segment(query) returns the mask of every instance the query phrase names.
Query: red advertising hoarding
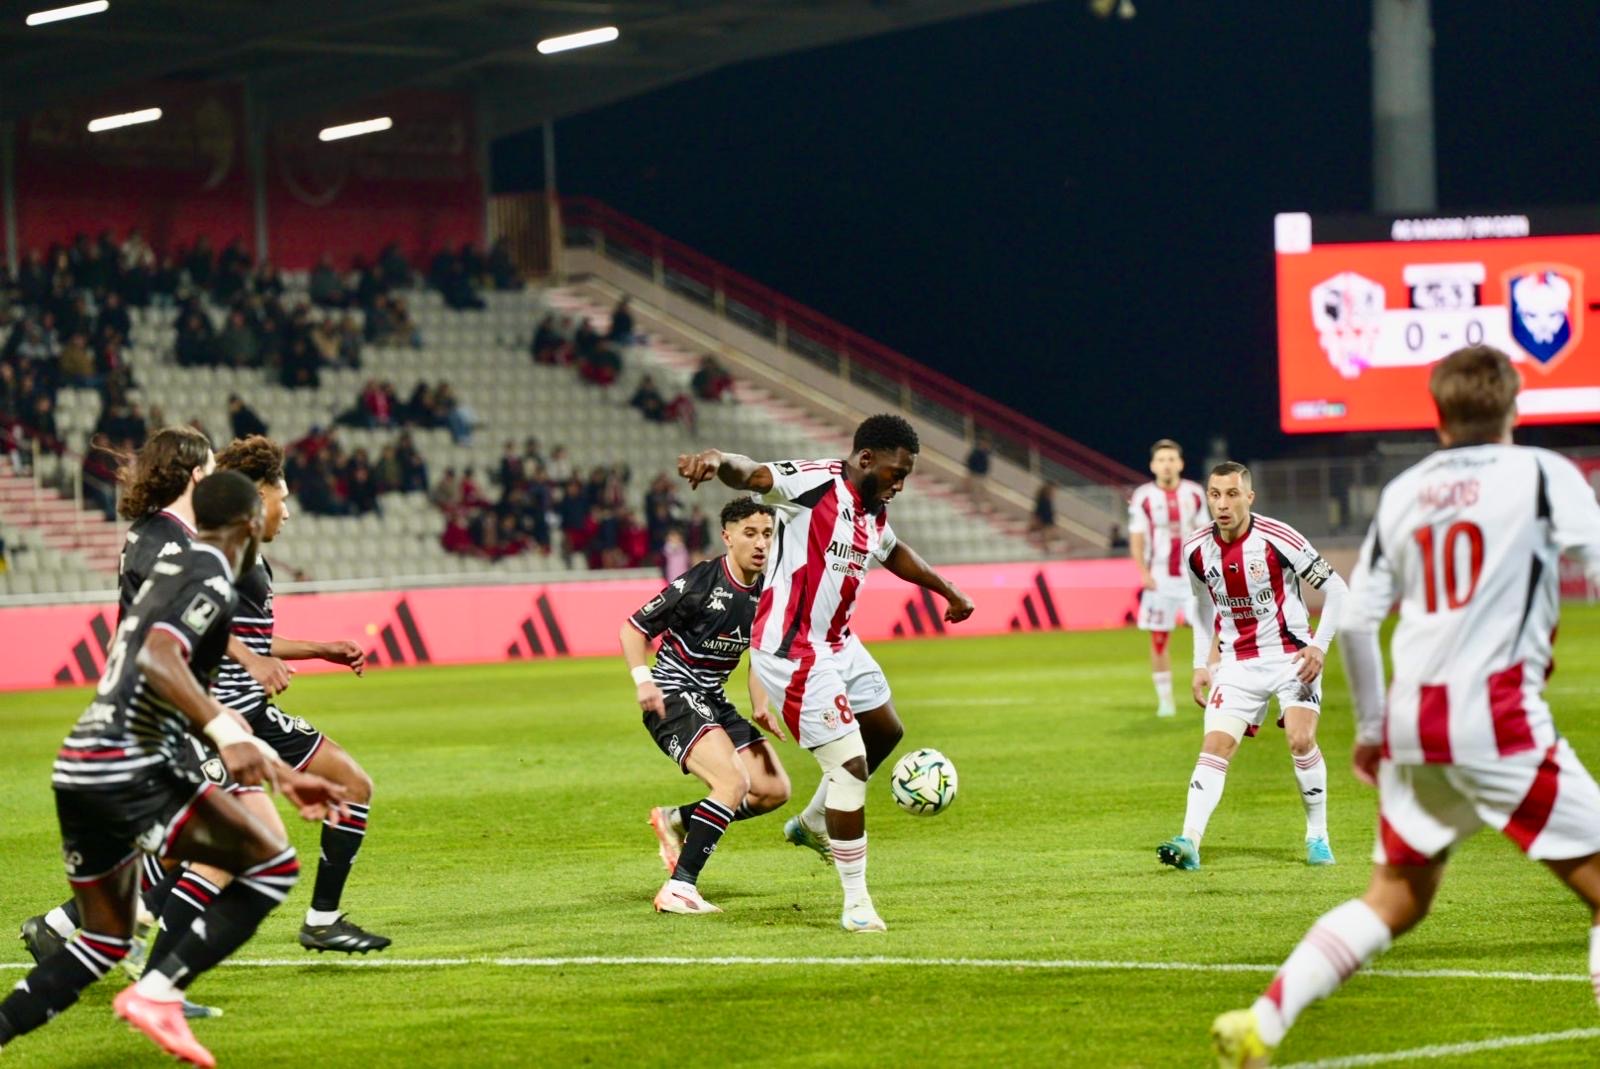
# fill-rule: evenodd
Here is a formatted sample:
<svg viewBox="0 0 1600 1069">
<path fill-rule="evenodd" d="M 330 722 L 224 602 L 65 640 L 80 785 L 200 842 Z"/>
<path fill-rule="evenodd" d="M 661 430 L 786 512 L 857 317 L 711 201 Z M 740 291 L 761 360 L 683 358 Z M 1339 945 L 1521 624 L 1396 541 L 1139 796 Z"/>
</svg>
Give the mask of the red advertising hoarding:
<svg viewBox="0 0 1600 1069">
<path fill-rule="evenodd" d="M 1327 218 L 1291 213 L 1276 217 L 1276 246 L 1281 426 L 1286 433 L 1426 429 L 1436 421 L 1426 383 L 1432 364 L 1457 348 L 1474 344 L 1492 345 L 1510 354 L 1524 377 L 1519 409 L 1522 423 L 1600 422 L 1600 325 L 1586 330 L 1600 298 L 1600 209 L 1520 215 L 1492 215 L 1413 219 Z"/>
</svg>

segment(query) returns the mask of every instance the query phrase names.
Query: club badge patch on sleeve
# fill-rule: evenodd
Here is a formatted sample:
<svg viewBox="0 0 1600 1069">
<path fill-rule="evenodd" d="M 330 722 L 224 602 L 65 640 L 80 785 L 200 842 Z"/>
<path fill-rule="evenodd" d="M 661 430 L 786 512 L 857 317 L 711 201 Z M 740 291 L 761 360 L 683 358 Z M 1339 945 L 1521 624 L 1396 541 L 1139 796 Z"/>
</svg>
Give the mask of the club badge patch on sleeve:
<svg viewBox="0 0 1600 1069">
<path fill-rule="evenodd" d="M 641 608 L 639 612 L 639 616 L 647 616 L 659 609 L 666 602 L 665 594 L 659 594 Z"/>
<path fill-rule="evenodd" d="M 198 593 L 181 616 L 181 623 L 196 634 L 204 634 L 221 611 L 220 606 L 204 593 Z"/>
<path fill-rule="evenodd" d="M 1333 570 L 1330 564 L 1323 558 L 1319 556 L 1304 570 L 1303 577 L 1315 588 L 1320 589 L 1331 576 Z"/>
<path fill-rule="evenodd" d="M 779 474 L 786 476 L 793 476 L 799 473 L 795 464 L 791 462 L 786 461 L 777 463 L 775 467 Z"/>
</svg>

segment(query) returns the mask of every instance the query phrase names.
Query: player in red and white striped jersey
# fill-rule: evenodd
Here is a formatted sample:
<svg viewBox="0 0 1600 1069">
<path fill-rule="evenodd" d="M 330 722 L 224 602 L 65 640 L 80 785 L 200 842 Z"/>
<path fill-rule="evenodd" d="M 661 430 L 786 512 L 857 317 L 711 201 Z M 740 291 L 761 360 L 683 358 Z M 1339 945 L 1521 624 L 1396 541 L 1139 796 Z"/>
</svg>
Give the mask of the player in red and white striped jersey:
<svg viewBox="0 0 1600 1069">
<path fill-rule="evenodd" d="M 1199 867 L 1199 846 L 1208 822 L 1222 796 L 1228 764 L 1243 736 L 1255 734 L 1265 719 L 1270 701 L 1276 696 L 1306 814 L 1306 854 L 1309 865 L 1333 864 L 1327 837 L 1327 773 L 1316 740 L 1323 660 L 1335 632 L 1346 586 L 1304 537 L 1285 523 L 1250 513 L 1254 496 L 1249 469 L 1232 461 L 1214 467 L 1207 481 L 1207 500 L 1214 522 L 1187 538 L 1182 551 L 1199 608 L 1195 621 L 1193 698 L 1206 711 L 1202 750 L 1190 782 L 1183 833 L 1158 847 L 1161 862 L 1188 871 Z M 1302 580 L 1325 594 L 1326 608 L 1314 636 L 1299 588 Z"/>
<path fill-rule="evenodd" d="M 1163 438 L 1151 446 L 1150 469 L 1155 479 L 1136 488 L 1129 504 L 1129 553 L 1139 570 L 1142 586 L 1137 624 L 1151 635 L 1152 679 L 1158 696 L 1157 716 L 1170 718 L 1175 714 L 1168 640 L 1180 617 L 1192 627 L 1196 607 L 1180 551 L 1185 538 L 1209 519 L 1203 489 L 1195 482 L 1181 478 L 1184 463 L 1181 447 L 1175 440 Z"/>
<path fill-rule="evenodd" d="M 807 810 L 786 824 L 785 835 L 793 844 L 811 847 L 836 864 L 845 893 L 841 926 L 851 931 L 884 931 L 866 888 L 865 795 L 868 776 L 896 747 L 903 733 L 882 671 L 849 626 L 858 593 L 872 563 L 947 599 L 946 620 L 959 623 L 973 613 L 974 604 L 894 535 L 885 510 L 913 470 L 920 445 L 915 429 L 898 415 L 874 415 L 855 430 L 851 455 L 843 460 L 761 462 L 715 450 L 679 457 L 678 471 L 694 487 L 714 477 L 737 489 L 754 491 L 777 510 L 779 523 L 754 621 L 751 648 L 752 671 L 780 709 L 796 741 L 815 755 L 823 769 L 823 779 Z"/>
<path fill-rule="evenodd" d="M 1450 848 L 1486 825 L 1500 831 L 1570 886 L 1591 910 L 1589 966 L 1600 997 L 1600 788 L 1556 729 L 1543 696 L 1559 612 L 1559 556 L 1566 552 L 1584 562 L 1590 582 L 1600 582 L 1600 503 L 1575 466 L 1557 454 L 1510 444 L 1520 381 L 1507 356 L 1480 345 L 1457 351 L 1438 363 L 1430 378 L 1443 448 L 1387 485 L 1353 579 L 1342 647 L 1357 711 L 1356 775 L 1379 790 L 1379 823 L 1372 880 L 1365 894 L 1321 916 L 1252 1008 L 1221 1015 L 1212 1029 L 1221 1065 L 1264 1066 L 1297 1016 L 1424 918 L 1436 893 Z M 1400 619 L 1392 640 L 1394 677 L 1385 699 L 1378 629 L 1398 599 Z"/>
</svg>

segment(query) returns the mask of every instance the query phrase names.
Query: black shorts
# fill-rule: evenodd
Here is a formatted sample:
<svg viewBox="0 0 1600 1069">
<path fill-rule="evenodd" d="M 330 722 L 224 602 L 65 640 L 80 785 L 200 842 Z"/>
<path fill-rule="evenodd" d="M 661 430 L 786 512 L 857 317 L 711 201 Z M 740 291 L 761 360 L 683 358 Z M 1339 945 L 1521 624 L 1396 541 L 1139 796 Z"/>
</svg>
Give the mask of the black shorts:
<svg viewBox="0 0 1600 1069">
<path fill-rule="evenodd" d="M 190 814 L 194 802 L 217 786 L 182 769 L 162 766 L 130 783 L 103 790 L 55 787 L 55 797 L 68 881 L 76 885 L 93 884 L 105 879 L 133 860 L 141 851 L 164 857 Z"/>
<path fill-rule="evenodd" d="M 248 710 L 241 711 L 257 737 L 264 741 L 291 767 L 298 771 L 303 771 L 323 742 L 325 737 L 305 719 L 288 714 L 269 702 Z"/>
<path fill-rule="evenodd" d="M 664 694 L 665 714 L 662 718 L 649 711 L 643 712 L 643 723 L 663 752 L 677 763 L 684 773 L 688 774 L 686 762 L 693 747 L 707 732 L 720 729 L 726 732 L 737 751 L 763 741 L 764 737 L 758 727 L 743 717 L 722 695 L 691 691 L 675 691 Z"/>
</svg>

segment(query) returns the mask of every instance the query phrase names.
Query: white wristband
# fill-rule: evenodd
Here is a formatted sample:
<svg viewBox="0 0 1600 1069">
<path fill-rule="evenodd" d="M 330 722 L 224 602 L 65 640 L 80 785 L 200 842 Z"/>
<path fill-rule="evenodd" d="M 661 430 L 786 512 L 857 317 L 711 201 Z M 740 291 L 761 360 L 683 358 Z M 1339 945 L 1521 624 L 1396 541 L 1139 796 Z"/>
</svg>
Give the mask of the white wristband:
<svg viewBox="0 0 1600 1069">
<path fill-rule="evenodd" d="M 653 682 L 652 670 L 647 666 L 642 665 L 631 668 L 631 676 L 636 685 L 641 685 L 647 682 Z"/>
<path fill-rule="evenodd" d="M 266 742 L 248 731 L 237 723 L 232 716 L 222 714 L 215 717 L 204 726 L 203 732 L 213 743 L 219 752 L 228 746 L 243 743 L 254 745 L 269 759 L 275 758 L 276 754 Z"/>
</svg>

